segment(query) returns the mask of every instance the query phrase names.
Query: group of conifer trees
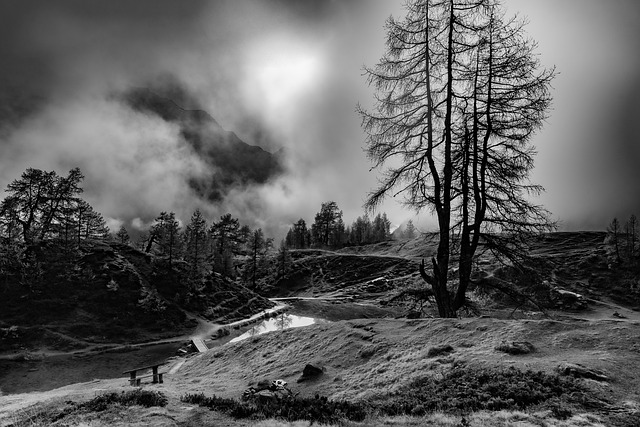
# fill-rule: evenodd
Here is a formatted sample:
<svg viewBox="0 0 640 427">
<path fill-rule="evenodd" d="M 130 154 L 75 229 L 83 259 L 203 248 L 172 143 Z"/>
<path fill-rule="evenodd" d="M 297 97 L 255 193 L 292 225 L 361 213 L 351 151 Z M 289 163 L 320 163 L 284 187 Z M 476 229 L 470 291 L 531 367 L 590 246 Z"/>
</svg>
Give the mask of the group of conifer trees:
<svg viewBox="0 0 640 427">
<path fill-rule="evenodd" d="M 148 232 L 142 234 L 132 245 L 143 251 L 153 253 L 165 260 L 170 268 L 180 264 L 187 268 L 189 277 L 199 280 L 211 271 L 232 279 L 239 279 L 248 286 L 256 287 L 259 281 L 269 272 L 274 260 L 270 250 L 273 246 L 273 239 L 266 237 L 261 228 L 253 229 L 246 225 L 241 225 L 238 219 L 227 213 L 209 224 L 201 210 L 195 210 L 187 224 L 183 228 L 173 212 L 162 212 L 154 221 Z M 130 240 L 126 229 L 122 226 L 114 236 L 120 243 L 129 244 Z"/>
<path fill-rule="evenodd" d="M 202 212 L 196 209 L 187 225 L 182 227 L 174 212 L 161 212 L 147 231 L 132 242 L 127 230 L 123 225 L 115 234 L 111 233 L 102 215 L 94 210 L 92 206 L 80 197 L 82 193 L 81 183 L 84 178 L 79 168 L 72 169 L 67 176 L 60 176 L 55 172 L 29 168 L 20 177 L 9 184 L 6 189 L 7 196 L 0 204 L 0 273 L 5 279 L 19 277 L 23 279 L 32 274 L 43 261 L 42 256 L 48 257 L 49 263 L 72 262 L 83 242 L 99 240 L 114 240 L 134 247 L 157 256 L 156 260 L 171 268 L 175 267 L 186 271 L 190 279 L 200 280 L 212 271 L 232 279 L 240 279 L 243 283 L 255 287 L 264 276 L 274 271 L 275 256 L 269 255 L 274 240 L 266 237 L 260 228 L 254 230 L 227 214 L 208 224 Z M 50 248 L 45 256 L 42 252 L 44 247 Z M 51 259 L 52 254 L 56 254 L 56 259 Z"/>
<path fill-rule="evenodd" d="M 609 240 L 613 247 L 615 256 L 618 262 L 627 261 L 637 261 L 639 253 L 639 236 L 637 217 L 633 213 L 623 225 L 616 217 L 612 220 L 607 229 L 608 236 Z"/>
<path fill-rule="evenodd" d="M 335 201 L 329 201 L 321 204 L 321 210 L 316 214 L 313 224 L 309 227 L 304 219 L 300 219 L 292 225 L 287 234 L 284 243 L 287 248 L 301 249 L 308 248 L 329 248 L 336 249 L 348 246 L 357 246 L 381 242 L 391 239 L 390 231 L 391 223 L 387 217 L 386 213 L 378 213 L 372 221 L 366 214 L 359 217 L 349 226 L 345 226 L 343 219 L 343 214 Z"/>
<path fill-rule="evenodd" d="M 73 275 L 72 261 L 77 257 L 78 250 L 87 240 L 104 239 L 109 238 L 109 230 L 102 215 L 94 210 L 92 206 L 80 197 L 82 190 L 80 184 L 84 177 L 78 168 L 71 169 L 66 176 L 62 176 L 53 171 L 49 172 L 28 167 L 20 177 L 9 184 L 5 191 L 7 195 L 0 204 L 0 280 L 5 289 L 11 284 L 19 284 L 37 293 L 41 286 L 58 278 Z"/>
<path fill-rule="evenodd" d="M 80 184 L 84 177 L 78 168 L 72 169 L 67 176 L 60 176 L 54 171 L 50 172 L 29 168 L 20 177 L 9 184 L 6 190 L 7 196 L 0 204 L 0 229 L 2 233 L 2 247 L 13 246 L 16 250 L 22 247 L 32 247 L 46 241 L 59 243 L 65 249 L 73 248 L 86 239 L 107 238 L 109 231 L 102 215 L 94 210 L 92 206 L 80 197 L 82 190 Z"/>
</svg>

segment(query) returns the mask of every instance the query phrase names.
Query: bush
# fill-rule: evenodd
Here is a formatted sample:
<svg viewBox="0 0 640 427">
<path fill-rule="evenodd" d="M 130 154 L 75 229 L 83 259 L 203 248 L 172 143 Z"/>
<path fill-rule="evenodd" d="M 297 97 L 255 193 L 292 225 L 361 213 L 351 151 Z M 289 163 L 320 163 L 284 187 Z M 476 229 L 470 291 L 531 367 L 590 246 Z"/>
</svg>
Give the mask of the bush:
<svg viewBox="0 0 640 427">
<path fill-rule="evenodd" d="M 161 406 L 166 406 L 168 402 L 166 397 L 163 393 L 150 391 L 138 390 L 119 393 L 113 392 L 100 395 L 84 403 L 67 402 L 68 406 L 62 410 L 52 410 L 47 408 L 37 411 L 23 414 L 25 415 L 17 419 L 11 425 L 15 427 L 24 427 L 36 425 L 51 425 L 68 416 L 82 411 L 95 412 L 102 412 L 117 404 L 125 406 L 130 406 L 137 405 L 146 407 Z"/>
<path fill-rule="evenodd" d="M 135 405 L 147 407 L 159 406 L 163 407 L 167 405 L 168 401 L 165 395 L 161 392 L 141 390 L 133 390 L 127 392 L 117 393 L 113 392 L 100 395 L 87 402 L 77 406 L 78 409 L 83 408 L 94 412 L 105 411 L 110 405 L 119 404 L 125 406 L 131 406 Z"/>
<path fill-rule="evenodd" d="M 504 341 L 494 348 L 496 349 L 494 350 L 506 353 L 511 355 L 515 355 L 528 354 L 535 351 L 535 347 L 530 343 L 526 341 L 520 341 L 506 342 Z"/>
<path fill-rule="evenodd" d="M 450 345 L 444 345 L 442 346 L 432 347 L 428 349 L 427 357 L 431 358 L 450 353 L 454 351 L 454 348 Z"/>
<path fill-rule="evenodd" d="M 207 397 L 203 394 L 188 394 L 181 397 L 181 401 L 207 407 L 212 410 L 223 412 L 235 418 L 252 418 L 256 419 L 273 418 L 283 419 L 287 421 L 307 420 L 307 421 L 330 424 L 339 422 L 343 420 L 363 421 L 367 413 L 365 406 L 344 401 L 331 401 L 323 397 L 294 399 L 277 399 L 257 400 L 242 402 L 232 399 L 221 398 L 216 396 Z"/>
<path fill-rule="evenodd" d="M 438 410 L 446 411 L 508 410 L 523 409 L 580 389 L 574 379 L 541 372 L 521 371 L 512 367 L 507 369 L 489 369 L 471 370 L 457 367 L 441 378 L 425 377 L 415 381 L 406 388 L 380 403 L 381 411 L 389 415 L 403 415 L 430 412 Z"/>
</svg>

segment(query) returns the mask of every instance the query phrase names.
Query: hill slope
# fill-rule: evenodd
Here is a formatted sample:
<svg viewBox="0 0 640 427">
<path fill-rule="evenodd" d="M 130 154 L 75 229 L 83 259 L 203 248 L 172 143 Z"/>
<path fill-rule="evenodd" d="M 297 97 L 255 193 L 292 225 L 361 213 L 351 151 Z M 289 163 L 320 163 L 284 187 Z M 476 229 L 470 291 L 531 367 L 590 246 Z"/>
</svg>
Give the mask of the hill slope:
<svg viewBox="0 0 640 427">
<path fill-rule="evenodd" d="M 182 335 L 194 329 L 198 323 L 194 317 L 200 317 L 212 322 L 227 323 L 248 317 L 275 304 L 246 288 L 218 275 L 212 274 L 201 284 L 189 283 L 186 265 L 177 263 L 170 269 L 165 261 L 126 245 L 113 242 L 91 241 L 82 245 L 77 253 L 70 255 L 63 260 L 51 253 L 56 248 L 44 249 L 40 273 L 42 277 L 37 287 L 29 289 L 17 283 L 5 288 L 3 308 L 0 312 L 0 344 L 3 352 L 31 350 L 48 351 L 67 351 L 102 343 L 132 343 Z"/>
<path fill-rule="evenodd" d="M 357 316 L 405 314 L 406 307 L 391 305 L 390 296 L 407 286 L 421 284 L 415 269 L 419 260 L 432 252 L 431 241 L 388 242 L 370 247 L 351 248 L 340 251 L 293 251 L 293 272 L 270 289 L 272 295 L 304 298 L 293 310 L 310 316 L 319 303 L 330 305 L 333 321 L 256 336 L 237 343 L 226 344 L 188 358 L 172 360 L 163 384 L 143 384 L 143 389 L 162 391 L 169 398 L 166 408 L 113 407 L 102 413 L 64 413 L 58 425 L 86 422 L 91 425 L 190 425 L 265 426 L 288 425 L 273 421 L 240 420 L 181 401 L 181 395 L 199 393 L 239 399 L 246 388 L 282 378 L 300 398 L 319 395 L 383 407 L 402 398 L 409 402 L 419 394 L 419 384 L 457 376 L 472 379 L 479 372 L 492 372 L 499 378 L 505 372 L 518 372 L 535 377 L 546 376 L 557 381 L 575 376 L 575 389 L 561 389 L 552 398 L 548 396 L 530 407 L 512 410 L 420 415 L 423 410 L 414 403 L 408 408 L 414 416 L 390 417 L 373 412 L 365 422 L 346 425 L 525 426 L 640 426 L 640 373 L 636 368 L 640 362 L 640 312 L 632 310 L 636 304 L 634 268 L 612 264 L 604 233 L 551 233 L 530 242 L 541 276 L 535 280 L 548 280 L 551 286 L 582 293 L 589 303 L 579 311 L 551 305 L 546 314 L 522 311 L 518 319 L 513 317 L 514 302 L 492 299 L 492 295 L 474 290 L 471 295 L 483 304 L 484 312 L 501 317 L 468 317 L 457 319 L 372 319 L 340 320 L 347 311 Z M 67 400 L 81 402 L 100 392 L 130 390 L 125 378 L 73 385 L 45 393 L 0 396 L 0 425 L 32 417 L 61 412 Z M 487 277 L 499 277 L 516 285 L 527 282 L 486 254 L 479 259 L 478 268 Z M 499 385 L 492 391 L 476 394 L 474 399 L 492 399 L 504 388 L 526 393 L 529 386 L 525 382 Z M 313 380 L 298 382 L 307 363 L 322 367 L 323 374 Z M 447 391 L 443 388 L 429 396 L 445 398 Z M 20 410 L 35 404 L 27 413 Z M 513 348 L 526 349 L 519 355 Z"/>
<path fill-rule="evenodd" d="M 482 411 L 465 416 L 470 426 L 506 425 L 564 425 L 569 426 L 632 425 L 640 419 L 640 375 L 635 368 L 640 361 L 640 323 L 636 321 L 532 321 L 486 319 L 359 320 L 320 324 L 256 337 L 199 354 L 175 365 L 162 385 L 144 384 L 143 389 L 161 391 L 167 395 L 169 404 L 164 408 L 113 409 L 107 412 L 63 417 L 60 423 L 89 422 L 95 426 L 108 425 L 222 425 L 233 426 L 256 425 L 256 421 L 235 421 L 227 416 L 180 402 L 180 397 L 186 393 L 202 393 L 239 399 L 244 389 L 265 380 L 284 379 L 300 397 L 321 394 L 331 398 L 365 402 L 382 401 L 391 394 L 406 391 L 416 379 L 428 377 L 439 378 L 454 370 L 471 372 L 489 368 L 514 368 L 555 374 L 563 364 L 571 363 L 598 370 L 608 378 L 604 381 L 578 379 L 586 400 L 583 405 L 566 395 L 569 419 L 563 422 L 552 414 L 552 402 L 529 411 L 494 413 Z M 97 388 L 103 392 L 129 390 L 128 382 L 123 378 L 119 380 L 98 380 L 44 393 L 0 396 L 0 423 L 12 420 L 18 409 L 37 403 L 39 408 L 49 412 L 64 405 L 61 400 L 87 401 Z M 530 342 L 536 349 L 530 354 L 510 355 L 496 350 L 497 345 L 514 340 Z M 297 383 L 307 362 L 323 367 L 324 372 L 315 380 Z M 433 415 L 414 419 L 398 418 L 392 425 L 426 425 Z M 432 356 L 433 349 L 451 345 L 451 351 Z M 433 425 L 455 425 L 461 421 L 459 416 L 448 416 L 450 424 L 437 424 L 434 420 Z M 383 425 L 384 420 L 374 418 L 360 425 Z M 25 413 L 36 414 L 40 409 L 32 409 Z"/>
</svg>

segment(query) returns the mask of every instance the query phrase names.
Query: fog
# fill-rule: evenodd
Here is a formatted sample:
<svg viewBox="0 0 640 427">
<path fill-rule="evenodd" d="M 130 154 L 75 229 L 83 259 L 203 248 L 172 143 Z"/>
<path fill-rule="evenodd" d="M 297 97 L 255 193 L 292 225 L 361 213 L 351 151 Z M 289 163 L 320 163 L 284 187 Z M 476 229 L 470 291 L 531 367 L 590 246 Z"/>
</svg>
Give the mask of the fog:
<svg viewBox="0 0 640 427">
<path fill-rule="evenodd" d="M 355 108 L 358 102 L 369 106 L 374 96 L 362 75 L 362 65 L 374 65 L 384 51 L 384 20 L 390 15 L 401 16 L 403 2 L 387 0 L 333 1 L 168 1 L 104 2 L 80 0 L 2 2 L 0 9 L 0 183 L 2 189 L 28 167 L 65 172 L 78 165 L 85 175 L 84 197 L 115 226 L 143 228 L 162 211 L 173 211 L 186 222 L 195 208 L 202 209 L 211 221 L 228 211 L 253 227 L 262 227 L 277 238 L 299 217 L 311 221 L 323 201 L 336 200 L 348 223 L 361 214 L 363 201 L 382 171 L 372 170 L 362 150 L 365 140 Z M 504 6 L 529 18 L 528 33 L 539 42 L 540 59 L 546 66 L 556 65 L 560 74 L 554 83 L 554 106 L 547 124 L 533 139 L 539 153 L 532 179 L 548 190 L 538 201 L 546 206 L 565 229 L 603 229 L 612 217 L 640 213 L 640 113 L 637 101 L 640 90 L 638 52 L 640 5 L 631 0 L 608 3 L 593 1 L 509 0 Z M 236 132 L 244 141 L 273 152 L 282 148 L 286 154 L 287 172 L 265 185 L 233 186 L 223 201 L 213 203 L 196 196 L 187 183 L 188 175 L 206 174 L 205 165 L 182 138 L 176 125 L 127 107 L 114 96 L 131 89 L 165 82 L 176 83 L 195 96 L 194 105 L 210 113 L 225 129 Z M 391 199 L 381 207 L 396 224 L 415 216 Z M 425 213 L 418 217 L 425 229 L 431 225 Z"/>
</svg>

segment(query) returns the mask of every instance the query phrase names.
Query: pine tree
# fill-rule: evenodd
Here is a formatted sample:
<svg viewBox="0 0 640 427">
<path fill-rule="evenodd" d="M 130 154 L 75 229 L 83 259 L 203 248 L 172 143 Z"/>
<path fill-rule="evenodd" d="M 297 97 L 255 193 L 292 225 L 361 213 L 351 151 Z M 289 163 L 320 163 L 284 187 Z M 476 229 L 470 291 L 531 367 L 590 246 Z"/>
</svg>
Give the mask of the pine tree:
<svg viewBox="0 0 640 427">
<path fill-rule="evenodd" d="M 241 251 L 241 247 L 243 243 L 243 235 L 247 230 L 242 231 L 238 219 L 233 218 L 231 214 L 226 214 L 221 216 L 219 221 L 213 223 L 209 230 L 213 246 L 213 265 L 215 271 L 227 277 L 232 277 L 235 275 L 234 266 L 234 257 Z"/>
<path fill-rule="evenodd" d="M 316 213 L 314 225 L 312 225 L 311 232 L 313 240 L 315 245 L 321 247 L 329 247 L 332 242 L 332 235 L 334 242 L 344 228 L 344 224 L 342 221 L 342 211 L 339 210 L 337 203 L 333 201 L 322 203 L 320 212 Z M 341 231 L 336 229 L 342 227 Z"/>
<path fill-rule="evenodd" d="M 637 218 L 634 213 L 630 217 L 626 227 L 627 229 L 627 245 L 630 259 L 634 259 L 636 252 L 636 244 L 638 231 L 637 228 Z"/>
<path fill-rule="evenodd" d="M 615 250 L 616 259 L 619 263 L 621 261 L 619 246 L 620 224 L 617 218 L 614 218 L 610 224 L 607 230 L 613 241 L 614 246 Z"/>
<path fill-rule="evenodd" d="M 412 220 L 408 220 L 408 221 L 405 227 L 404 234 L 404 238 L 407 239 L 413 239 L 416 235 L 415 231 L 415 227 Z"/>
<path fill-rule="evenodd" d="M 204 271 L 205 263 L 207 256 L 207 224 L 200 210 L 196 210 L 192 215 L 190 221 L 185 230 L 185 259 L 190 267 L 190 277 L 195 280 L 202 278 Z"/>
<path fill-rule="evenodd" d="M 253 231 L 248 243 L 250 250 L 250 259 L 249 264 L 250 272 L 250 283 L 253 289 L 254 287 L 255 289 L 258 275 L 258 268 L 260 259 L 265 245 L 265 241 L 263 232 L 260 228 Z"/>
<path fill-rule="evenodd" d="M 118 231 L 115 236 L 116 239 L 119 243 L 127 245 L 130 243 L 130 237 L 127 230 L 124 226 L 125 225 L 121 225 Z"/>
<path fill-rule="evenodd" d="M 292 261 L 292 259 L 287 246 L 285 242 L 282 241 L 279 248 L 277 258 L 277 277 L 284 277 L 289 271 Z"/>
<path fill-rule="evenodd" d="M 159 255 L 167 257 L 170 269 L 173 265 L 173 261 L 179 257 L 182 249 L 182 243 L 180 233 L 180 226 L 178 221 L 176 220 L 174 212 L 162 212 L 156 219 L 150 231 L 150 240 L 148 244 L 155 244 Z"/>
</svg>

